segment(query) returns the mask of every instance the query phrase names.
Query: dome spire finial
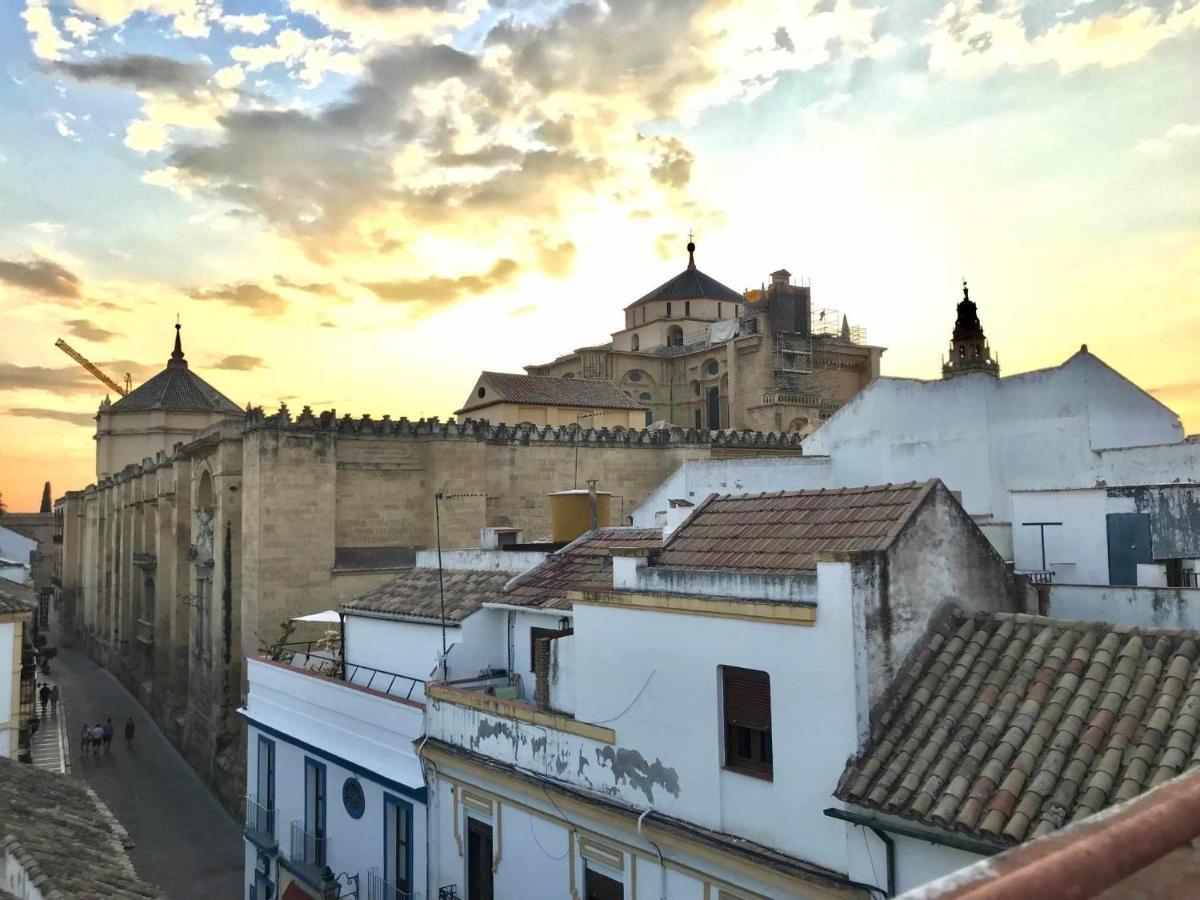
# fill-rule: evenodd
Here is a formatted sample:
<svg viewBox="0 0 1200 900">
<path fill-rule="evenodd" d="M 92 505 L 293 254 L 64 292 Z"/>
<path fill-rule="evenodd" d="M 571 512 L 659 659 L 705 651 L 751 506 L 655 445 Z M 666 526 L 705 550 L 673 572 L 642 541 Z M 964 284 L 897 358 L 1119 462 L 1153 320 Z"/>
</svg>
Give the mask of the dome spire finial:
<svg viewBox="0 0 1200 900">
<path fill-rule="evenodd" d="M 688 269 L 695 269 L 694 255 L 695 247 L 693 230 L 689 229 L 689 241 L 686 248 L 688 252 L 689 256 Z"/>
<path fill-rule="evenodd" d="M 964 276 L 962 280 L 963 298 L 965 300 L 969 300 L 968 283 Z"/>
<path fill-rule="evenodd" d="M 186 362 L 182 348 L 181 339 L 181 325 L 177 314 L 177 321 L 175 325 L 175 329 L 176 333 L 174 343 L 174 348 L 170 359 L 170 363 L 186 365 Z"/>
</svg>

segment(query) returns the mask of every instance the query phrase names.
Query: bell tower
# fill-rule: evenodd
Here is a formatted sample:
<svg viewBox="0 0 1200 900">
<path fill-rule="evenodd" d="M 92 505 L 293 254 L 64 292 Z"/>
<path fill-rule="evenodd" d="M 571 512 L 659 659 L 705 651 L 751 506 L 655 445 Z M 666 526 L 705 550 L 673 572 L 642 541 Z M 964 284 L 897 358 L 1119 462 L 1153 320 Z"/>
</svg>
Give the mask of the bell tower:
<svg viewBox="0 0 1200 900">
<path fill-rule="evenodd" d="M 943 378 L 951 378 L 971 372 L 981 372 L 999 376 L 999 362 L 993 358 L 978 316 L 976 304 L 969 298 L 968 284 L 964 278 L 963 285 L 963 299 L 957 304 L 957 314 L 950 347 L 950 358 L 942 361 Z"/>
</svg>

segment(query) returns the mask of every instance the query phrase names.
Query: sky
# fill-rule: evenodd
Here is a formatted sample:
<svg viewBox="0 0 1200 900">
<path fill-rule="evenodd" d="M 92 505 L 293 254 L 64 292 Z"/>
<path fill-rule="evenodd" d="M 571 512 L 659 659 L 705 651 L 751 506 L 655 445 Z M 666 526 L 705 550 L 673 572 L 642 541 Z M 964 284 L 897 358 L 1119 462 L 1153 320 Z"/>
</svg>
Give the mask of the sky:
<svg viewBox="0 0 1200 900">
<path fill-rule="evenodd" d="M 510 371 L 604 339 L 622 325 L 621 308 L 683 268 L 688 231 L 695 232 L 698 267 L 736 289 L 756 287 L 781 266 L 812 283 L 815 306 L 840 310 L 886 350 L 883 374 L 937 378 L 964 276 L 1005 374 L 1058 364 L 1083 345 L 1177 410 L 1190 433 L 1200 426 L 1200 0 L 712 0 L 528 0 L 15 0 L 0 5 L 0 493 L 11 510 L 35 508 L 47 478 L 57 495 L 94 481 L 94 413 L 106 390 L 53 346 L 60 336 L 115 377 L 142 381 L 166 364 L 178 315 L 190 365 L 237 403 L 409 417 L 452 414 L 482 369 Z"/>
</svg>

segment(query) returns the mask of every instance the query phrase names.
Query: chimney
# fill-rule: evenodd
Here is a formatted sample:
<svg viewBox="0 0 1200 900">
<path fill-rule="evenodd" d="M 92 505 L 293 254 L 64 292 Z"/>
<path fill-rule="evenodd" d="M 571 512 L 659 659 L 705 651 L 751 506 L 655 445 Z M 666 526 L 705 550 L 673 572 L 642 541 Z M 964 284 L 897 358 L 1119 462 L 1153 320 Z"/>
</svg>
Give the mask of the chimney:
<svg viewBox="0 0 1200 900">
<path fill-rule="evenodd" d="M 694 504 L 686 499 L 671 499 L 666 513 L 666 520 L 663 531 L 664 540 L 678 528 L 691 514 L 694 509 Z"/>
</svg>

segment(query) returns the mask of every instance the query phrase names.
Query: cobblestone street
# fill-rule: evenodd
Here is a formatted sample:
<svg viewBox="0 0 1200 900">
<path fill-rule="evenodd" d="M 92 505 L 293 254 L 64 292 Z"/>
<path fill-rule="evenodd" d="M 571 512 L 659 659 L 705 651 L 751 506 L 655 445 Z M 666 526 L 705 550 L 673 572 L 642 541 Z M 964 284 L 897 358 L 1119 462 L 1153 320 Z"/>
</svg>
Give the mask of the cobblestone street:
<svg viewBox="0 0 1200 900">
<path fill-rule="evenodd" d="M 159 885 L 171 900 L 219 898 L 233 900 L 243 895 L 243 843 L 239 826 L 157 728 L 147 711 L 109 674 L 80 653 L 63 648 L 55 659 L 48 681 L 59 684 L 62 694 L 60 711 L 72 773 L 86 780 L 117 816 L 136 844 L 131 853 L 140 876 Z M 81 757 L 79 736 L 84 724 L 93 725 L 110 717 L 115 735 L 108 755 Z M 137 728 L 133 748 L 126 747 L 122 727 L 131 715 Z M 57 731 L 58 719 L 50 715 L 48 731 Z"/>
</svg>

